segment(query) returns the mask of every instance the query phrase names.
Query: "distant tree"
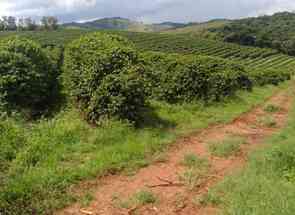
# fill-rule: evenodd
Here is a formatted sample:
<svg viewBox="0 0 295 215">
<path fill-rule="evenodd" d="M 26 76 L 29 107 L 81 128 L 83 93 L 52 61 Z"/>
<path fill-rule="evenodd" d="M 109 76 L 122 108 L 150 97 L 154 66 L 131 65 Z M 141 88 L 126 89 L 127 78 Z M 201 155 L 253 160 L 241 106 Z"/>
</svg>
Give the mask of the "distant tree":
<svg viewBox="0 0 295 215">
<path fill-rule="evenodd" d="M 42 28 L 45 28 L 43 29 L 48 30 L 49 26 L 48 28 L 48 18 L 45 16 L 44 15 L 41 19 L 41 24 Z"/>
<path fill-rule="evenodd" d="M 3 30 L 6 31 L 8 30 L 8 17 L 6 16 L 2 16 L 2 18 Z"/>
<path fill-rule="evenodd" d="M 51 30 L 56 30 L 58 27 L 58 19 L 55 17 L 51 17 L 53 16 L 49 17 L 48 18 L 48 23 L 50 27 Z"/>
<path fill-rule="evenodd" d="M 24 19 L 24 23 L 26 27 L 27 30 L 32 31 L 36 30 L 37 29 L 37 25 L 35 21 L 31 19 L 33 18 L 30 17 L 28 17 Z"/>
<path fill-rule="evenodd" d="M 0 31 L 4 31 L 5 30 L 5 26 L 3 21 L 4 20 L 0 19 Z"/>
<path fill-rule="evenodd" d="M 48 30 L 56 30 L 58 27 L 58 19 L 56 17 L 50 16 L 44 16 L 44 18 L 43 16 L 41 20 L 41 24 L 43 28 L 43 29 Z"/>
<path fill-rule="evenodd" d="M 8 30 L 13 31 L 17 30 L 16 18 L 12 16 L 9 16 L 7 19 L 7 26 Z"/>
<path fill-rule="evenodd" d="M 24 23 L 24 18 L 19 18 L 17 24 L 17 28 L 19 31 L 23 31 L 26 30 L 25 21 Z"/>
</svg>

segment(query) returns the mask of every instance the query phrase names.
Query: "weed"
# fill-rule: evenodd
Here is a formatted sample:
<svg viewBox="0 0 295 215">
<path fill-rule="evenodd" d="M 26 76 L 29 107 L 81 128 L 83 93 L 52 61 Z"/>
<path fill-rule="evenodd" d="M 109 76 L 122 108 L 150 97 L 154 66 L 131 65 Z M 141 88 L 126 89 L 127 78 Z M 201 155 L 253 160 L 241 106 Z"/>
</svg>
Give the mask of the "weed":
<svg viewBox="0 0 295 215">
<path fill-rule="evenodd" d="M 93 195 L 90 193 L 86 193 L 82 198 L 81 203 L 82 207 L 88 207 L 90 204 L 94 199 Z"/>
<path fill-rule="evenodd" d="M 193 200 L 192 200 L 195 205 L 200 206 L 214 205 L 215 206 L 219 205 L 221 203 L 221 199 L 219 195 L 215 192 L 211 190 L 209 190 L 208 193 L 201 195 L 199 195 L 193 198 Z"/>
<path fill-rule="evenodd" d="M 197 168 L 189 168 L 179 175 L 179 180 L 184 183 L 186 187 L 190 190 L 193 190 L 201 184 L 203 177 L 204 179 L 205 172 Z"/>
<path fill-rule="evenodd" d="M 240 151 L 240 147 L 241 145 L 246 143 L 245 139 L 240 137 L 229 137 L 219 142 L 213 142 L 209 143 L 209 151 L 210 151 L 212 155 L 220 157 L 228 157 L 234 155 Z"/>
<path fill-rule="evenodd" d="M 262 126 L 270 128 L 273 128 L 277 126 L 277 122 L 275 120 L 272 116 L 264 116 L 266 117 L 261 117 L 263 118 L 259 119 L 259 122 Z"/>
<path fill-rule="evenodd" d="M 139 191 L 129 198 L 125 200 L 121 199 L 118 195 L 114 195 L 112 199 L 114 206 L 118 208 L 122 208 L 129 209 L 136 206 L 143 206 L 149 204 L 153 204 L 157 202 L 157 199 L 155 195 L 150 191 L 146 190 L 142 190 L 140 191 Z"/>
<path fill-rule="evenodd" d="M 274 113 L 279 111 L 280 109 L 281 108 L 277 106 L 272 104 L 268 104 L 270 105 L 267 105 L 264 109 L 265 112 Z"/>
<path fill-rule="evenodd" d="M 208 168 L 209 164 L 209 163 L 208 159 L 198 157 L 198 156 L 193 153 L 189 153 L 185 155 L 183 160 L 182 163 L 185 166 L 189 168 L 200 168 L 200 169 L 204 168 Z"/>
<path fill-rule="evenodd" d="M 134 197 L 137 202 L 137 204 L 141 205 L 152 204 L 156 202 L 157 200 L 156 196 L 150 191 L 144 190 L 137 192 Z"/>
</svg>

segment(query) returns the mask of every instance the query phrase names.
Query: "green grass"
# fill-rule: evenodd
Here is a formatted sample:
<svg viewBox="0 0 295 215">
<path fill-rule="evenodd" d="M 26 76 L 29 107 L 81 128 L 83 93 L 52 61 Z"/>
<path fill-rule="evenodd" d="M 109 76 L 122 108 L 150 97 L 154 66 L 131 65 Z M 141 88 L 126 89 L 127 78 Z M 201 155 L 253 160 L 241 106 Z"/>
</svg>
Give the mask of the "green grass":
<svg viewBox="0 0 295 215">
<path fill-rule="evenodd" d="M 260 124 L 265 127 L 272 128 L 276 127 L 277 126 L 277 122 L 275 120 L 272 116 L 265 116 L 261 118 L 260 117 L 259 122 Z"/>
<path fill-rule="evenodd" d="M 272 104 L 267 105 L 264 109 L 264 111 L 270 113 L 274 113 L 280 111 L 280 107 L 277 106 Z"/>
<path fill-rule="evenodd" d="M 185 155 L 183 160 L 182 163 L 185 166 L 189 168 L 201 168 L 208 167 L 209 165 L 209 161 L 207 159 L 199 157 L 193 153 L 189 153 Z"/>
<path fill-rule="evenodd" d="M 51 119 L 44 119 L 37 122 L 26 123 L 12 118 L 0 121 L 0 214 L 5 215 L 15 215 L 48 214 L 73 202 L 76 198 L 68 191 L 71 186 L 77 184 L 81 181 L 112 173 L 120 172 L 126 169 L 136 169 L 149 164 L 153 159 L 153 155 L 163 152 L 180 135 L 188 134 L 193 131 L 204 128 L 213 123 L 225 123 L 256 105 L 261 103 L 278 89 L 277 87 L 266 87 L 262 88 L 255 88 L 253 92 L 241 92 L 238 96 L 223 103 L 216 104 L 206 107 L 201 104 L 170 105 L 153 101 L 154 113 L 144 121 L 142 127 L 137 129 L 124 122 L 109 122 L 100 127 L 92 127 L 83 121 L 79 113 L 70 108 L 61 112 Z M 288 84 L 284 84 L 280 88 L 286 88 Z"/>
<path fill-rule="evenodd" d="M 137 192 L 134 197 L 137 203 L 137 204 L 142 205 L 151 204 L 156 203 L 157 199 L 155 195 L 150 191 L 144 190 Z"/>
<path fill-rule="evenodd" d="M 154 193 L 148 190 L 140 190 L 132 196 L 126 200 L 121 199 L 119 196 L 115 195 L 114 195 L 113 199 L 113 203 L 115 207 L 129 209 L 133 207 L 144 206 L 144 205 L 153 204 L 157 202 L 157 198 Z"/>
<path fill-rule="evenodd" d="M 267 147 L 261 149 L 251 155 L 246 169 L 240 171 L 240 172 L 228 177 L 212 191 L 215 195 L 214 199 L 218 199 L 222 201 L 218 207 L 223 208 L 222 214 L 229 215 L 233 214 L 246 215 L 254 214 L 257 215 L 293 215 L 295 210 L 295 124 L 295 104 L 293 101 L 293 107 L 289 117 L 288 125 L 279 133 L 270 138 L 266 141 Z"/>
<path fill-rule="evenodd" d="M 240 149 L 241 145 L 246 143 L 244 138 L 238 137 L 232 136 L 234 137 L 228 137 L 225 139 L 221 141 L 215 142 L 210 142 L 208 146 L 209 148 L 210 153 L 215 156 L 222 157 L 228 157 L 234 155 L 240 151 Z"/>
<path fill-rule="evenodd" d="M 207 170 L 209 169 L 202 168 L 200 169 L 195 167 L 191 167 L 189 168 L 183 172 L 179 174 L 179 181 L 183 183 L 187 188 L 189 190 L 193 190 L 201 184 L 207 173 Z"/>
</svg>

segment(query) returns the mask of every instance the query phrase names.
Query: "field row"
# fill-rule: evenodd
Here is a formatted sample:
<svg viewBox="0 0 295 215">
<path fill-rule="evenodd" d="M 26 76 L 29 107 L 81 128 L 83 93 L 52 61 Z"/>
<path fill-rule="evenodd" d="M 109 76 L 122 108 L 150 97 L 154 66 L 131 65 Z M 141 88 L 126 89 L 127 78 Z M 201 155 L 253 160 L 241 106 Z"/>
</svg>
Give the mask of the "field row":
<svg viewBox="0 0 295 215">
<path fill-rule="evenodd" d="M 139 49 L 149 51 L 157 51 L 173 53 L 192 54 L 205 55 L 229 59 L 232 60 L 237 61 L 249 67 L 259 69 L 288 69 L 288 70 L 293 68 L 295 64 L 295 58 L 287 55 L 282 54 L 275 50 L 269 49 L 256 48 L 221 42 L 198 38 L 187 35 L 175 35 L 143 33 L 122 32 L 122 34 L 134 42 Z"/>
<path fill-rule="evenodd" d="M 227 43 L 194 37 L 188 34 L 175 34 L 143 33 L 128 32 L 110 31 L 113 33 L 119 34 L 126 37 L 134 43 L 140 51 L 156 51 L 172 53 L 191 54 L 204 55 L 223 58 L 233 60 L 245 65 L 245 66 L 256 69 L 270 69 L 293 70 L 295 63 L 295 58 L 281 53 L 273 49 L 257 48 L 246 46 L 242 46 L 235 44 Z M 49 32 L 18 32 L 18 35 L 24 36 L 40 43 L 45 46 L 62 46 L 83 35 L 89 33 L 89 31 L 73 30 L 59 30 L 61 31 Z M 14 32 L 0 33 L 0 38 L 15 34 Z"/>
</svg>

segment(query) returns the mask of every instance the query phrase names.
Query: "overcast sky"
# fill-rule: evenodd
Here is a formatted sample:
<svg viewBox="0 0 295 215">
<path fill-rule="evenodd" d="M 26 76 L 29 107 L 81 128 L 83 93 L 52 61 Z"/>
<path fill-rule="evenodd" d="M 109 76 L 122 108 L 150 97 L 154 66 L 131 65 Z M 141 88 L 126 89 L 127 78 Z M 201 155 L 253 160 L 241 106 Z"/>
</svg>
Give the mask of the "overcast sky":
<svg viewBox="0 0 295 215">
<path fill-rule="evenodd" d="M 0 0 L 0 16 L 7 15 L 11 15 L 20 17 L 25 16 L 29 16 L 36 17 L 46 15 L 52 15 L 56 16 L 63 22 L 87 20 L 98 18 L 120 16 L 140 21 L 151 22 L 174 21 L 179 22 L 202 21 L 218 18 L 236 18 L 266 14 L 269 14 L 280 11 L 291 11 L 295 10 L 295 0 Z"/>
</svg>

